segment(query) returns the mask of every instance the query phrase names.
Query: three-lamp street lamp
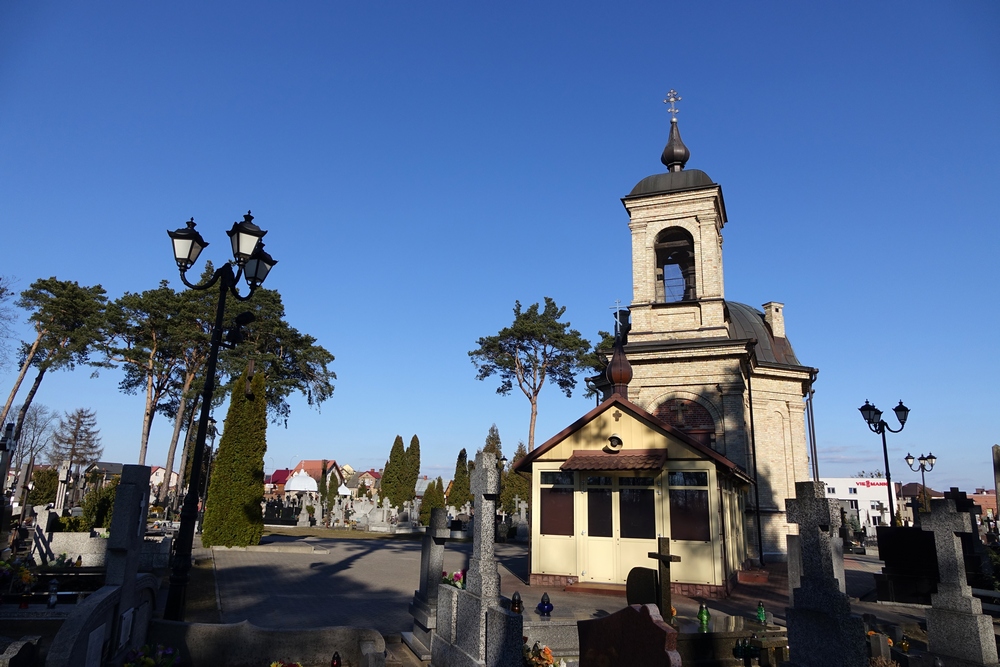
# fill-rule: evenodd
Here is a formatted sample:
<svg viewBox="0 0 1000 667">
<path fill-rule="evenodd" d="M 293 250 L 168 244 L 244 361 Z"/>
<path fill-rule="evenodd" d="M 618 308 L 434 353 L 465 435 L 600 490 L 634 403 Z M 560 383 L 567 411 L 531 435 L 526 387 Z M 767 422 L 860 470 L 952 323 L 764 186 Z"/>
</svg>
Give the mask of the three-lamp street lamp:
<svg viewBox="0 0 1000 667">
<path fill-rule="evenodd" d="M 909 410 L 901 401 L 893 410 L 900 425 L 899 429 L 892 429 L 882 418 L 883 412 L 866 400 L 864 405 L 859 409 L 869 428 L 873 432 L 881 435 L 883 449 L 891 525 L 897 525 L 893 503 L 893 490 L 889 465 L 885 432 L 897 433 L 903 430 L 908 416 Z"/>
<path fill-rule="evenodd" d="M 904 460 L 906 461 L 911 470 L 915 472 L 919 469 L 921 473 L 921 487 L 924 498 L 923 505 L 923 511 L 930 511 L 925 479 L 925 473 L 932 471 L 937 460 L 932 452 L 925 456 L 922 453 L 916 461 L 919 463 L 919 467 L 914 467 L 914 458 L 909 452 Z"/>
<path fill-rule="evenodd" d="M 205 443 L 208 432 L 219 350 L 223 345 L 225 302 L 228 294 L 241 301 L 247 301 L 261 285 L 276 262 L 264 250 L 262 239 L 267 232 L 253 223 L 253 217 L 249 211 L 241 222 L 235 222 L 228 232 L 234 258 L 217 269 L 211 278 L 202 284 L 192 284 L 186 277 L 186 271 L 191 268 L 204 248 L 209 245 L 195 229 L 194 219 L 189 220 L 184 228 L 168 233 L 173 245 L 174 255 L 182 281 L 187 287 L 198 290 L 206 290 L 218 285 L 219 293 L 216 315 L 212 332 L 210 352 L 207 360 L 205 382 L 201 400 L 201 411 L 195 443 L 191 458 L 191 477 L 189 481 L 189 491 L 184 500 L 174 554 L 174 561 L 164 615 L 167 620 L 183 620 L 187 585 L 190 570 L 194 530 L 198 514 L 198 502 Z M 245 296 L 240 295 L 238 290 L 240 277 L 245 277 L 250 292 Z M 237 327 L 253 321 L 252 314 L 246 313 L 236 318 Z M 238 341 L 241 337 L 229 335 L 227 339 L 230 345 Z"/>
</svg>

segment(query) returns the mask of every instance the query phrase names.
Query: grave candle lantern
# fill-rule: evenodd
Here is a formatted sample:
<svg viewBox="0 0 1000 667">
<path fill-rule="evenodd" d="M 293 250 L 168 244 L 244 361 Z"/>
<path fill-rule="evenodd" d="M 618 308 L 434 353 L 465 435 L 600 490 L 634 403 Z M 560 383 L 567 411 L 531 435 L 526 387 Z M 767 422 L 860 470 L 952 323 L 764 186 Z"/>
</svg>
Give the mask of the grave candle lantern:
<svg viewBox="0 0 1000 667">
<path fill-rule="evenodd" d="M 543 593 L 542 597 L 537 609 L 542 617 L 549 617 L 551 613 L 554 608 L 551 602 L 547 593 Z"/>
</svg>

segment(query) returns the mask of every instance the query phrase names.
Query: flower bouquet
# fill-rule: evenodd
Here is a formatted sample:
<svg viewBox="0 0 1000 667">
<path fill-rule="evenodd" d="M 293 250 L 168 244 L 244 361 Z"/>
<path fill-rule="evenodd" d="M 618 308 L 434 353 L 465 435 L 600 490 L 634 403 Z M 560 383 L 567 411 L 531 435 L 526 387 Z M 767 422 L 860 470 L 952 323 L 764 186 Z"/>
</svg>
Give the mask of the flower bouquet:
<svg viewBox="0 0 1000 667">
<path fill-rule="evenodd" d="M 37 581 L 37 577 L 28 569 L 25 567 L 21 567 L 18 572 L 17 578 L 23 594 L 30 593 Z"/>
<path fill-rule="evenodd" d="M 441 583 L 453 586 L 460 589 L 465 589 L 465 580 L 466 570 L 455 571 L 450 577 L 447 571 L 442 571 L 442 579 Z"/>
<path fill-rule="evenodd" d="M 269 667 L 302 667 L 301 663 L 297 662 L 287 662 L 280 660 L 276 660 L 271 663 Z"/>
<path fill-rule="evenodd" d="M 123 667 L 174 667 L 181 664 L 175 649 L 158 644 L 155 648 L 149 645 L 145 645 L 137 650 L 130 651 L 126 656 Z"/>
<path fill-rule="evenodd" d="M 526 642 L 523 646 L 522 651 L 523 662 L 526 667 L 545 667 L 561 665 L 563 664 L 561 660 L 556 663 L 551 650 L 548 646 L 541 646 L 536 641 L 530 649 Z"/>
</svg>

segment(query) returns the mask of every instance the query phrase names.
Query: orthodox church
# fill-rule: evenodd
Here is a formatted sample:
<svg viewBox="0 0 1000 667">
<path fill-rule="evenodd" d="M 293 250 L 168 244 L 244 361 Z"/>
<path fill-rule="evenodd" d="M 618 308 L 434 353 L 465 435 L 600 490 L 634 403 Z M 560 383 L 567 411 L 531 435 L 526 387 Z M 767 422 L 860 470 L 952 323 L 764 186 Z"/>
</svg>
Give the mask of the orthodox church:
<svg viewBox="0 0 1000 667">
<path fill-rule="evenodd" d="M 601 393 L 602 402 L 592 411 L 521 459 L 516 469 L 532 475 L 533 504 L 531 566 L 532 583 L 572 583 L 579 580 L 623 583 L 631 566 L 653 567 L 646 553 L 656 551 L 656 537 L 671 537 L 671 553 L 681 556 L 670 570 L 675 591 L 698 595 L 725 596 L 737 571 L 755 561 L 784 560 L 789 526 L 785 514 L 785 498 L 794 497 L 794 482 L 810 479 L 806 423 L 817 369 L 801 364 L 786 336 L 783 303 L 768 300 L 760 309 L 724 299 L 722 232 L 727 220 L 721 186 L 702 171 L 684 168 L 691 154 L 681 139 L 673 103 L 680 99 L 673 90 L 668 97 L 672 114 L 669 139 L 660 159 L 668 170 L 642 179 L 622 201 L 629 217 L 632 246 L 633 295 L 629 308 L 619 311 L 615 350 L 604 373 L 587 381 Z"/>
</svg>

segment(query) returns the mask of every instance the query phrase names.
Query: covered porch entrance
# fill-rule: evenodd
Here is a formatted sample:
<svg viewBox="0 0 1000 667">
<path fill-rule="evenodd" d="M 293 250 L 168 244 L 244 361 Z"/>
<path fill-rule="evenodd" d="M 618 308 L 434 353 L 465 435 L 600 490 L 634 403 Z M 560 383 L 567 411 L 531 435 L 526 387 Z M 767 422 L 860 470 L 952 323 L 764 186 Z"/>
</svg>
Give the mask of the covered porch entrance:
<svg viewBox="0 0 1000 667">
<path fill-rule="evenodd" d="M 584 553 L 580 579 L 584 581 L 611 583 L 624 583 L 632 567 L 650 567 L 648 553 L 657 549 L 658 526 L 662 525 L 662 503 L 658 502 L 658 471 L 645 471 L 637 474 L 633 472 L 622 473 L 614 472 L 580 473 L 585 504 L 582 516 Z"/>
</svg>

